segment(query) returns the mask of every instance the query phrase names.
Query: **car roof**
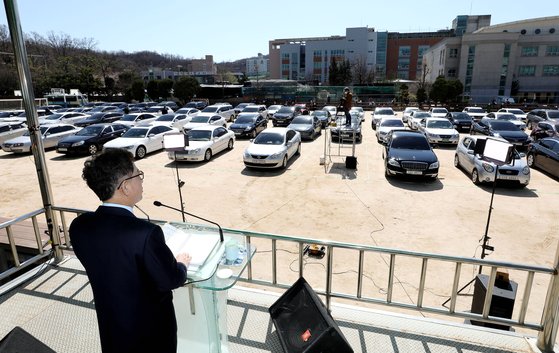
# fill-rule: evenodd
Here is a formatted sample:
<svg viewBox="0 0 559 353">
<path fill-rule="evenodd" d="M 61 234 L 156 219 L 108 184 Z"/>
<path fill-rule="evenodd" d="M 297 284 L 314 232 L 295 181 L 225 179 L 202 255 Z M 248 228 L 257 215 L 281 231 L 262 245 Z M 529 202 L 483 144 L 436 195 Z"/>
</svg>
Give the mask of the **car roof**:
<svg viewBox="0 0 559 353">
<path fill-rule="evenodd" d="M 429 117 L 431 118 L 426 118 L 426 120 L 433 121 L 449 121 L 448 119 L 439 117 Z"/>
<path fill-rule="evenodd" d="M 287 133 L 288 130 L 292 130 L 292 129 L 285 127 L 270 127 L 272 128 L 268 128 L 260 132 L 260 134 L 267 133 L 278 133 L 283 134 Z"/>
<path fill-rule="evenodd" d="M 203 125 L 205 126 L 200 126 L 192 128 L 191 131 L 194 130 L 210 130 L 212 131 L 218 128 L 223 128 L 222 126 L 216 125 Z"/>
</svg>

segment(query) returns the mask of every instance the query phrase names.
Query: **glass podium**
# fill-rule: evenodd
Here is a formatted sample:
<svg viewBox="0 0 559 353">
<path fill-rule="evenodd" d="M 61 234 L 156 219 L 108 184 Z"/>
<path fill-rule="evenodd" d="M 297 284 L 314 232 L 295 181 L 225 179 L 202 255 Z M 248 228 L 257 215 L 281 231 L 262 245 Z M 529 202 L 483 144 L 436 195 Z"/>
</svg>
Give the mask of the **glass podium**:
<svg viewBox="0 0 559 353">
<path fill-rule="evenodd" d="M 228 353 L 227 324 L 227 290 L 233 286 L 246 268 L 256 251 L 255 247 L 246 243 L 245 237 L 225 232 L 223 244 L 219 241 L 203 265 L 199 267 L 196 272 L 188 272 L 188 280 L 185 285 L 173 291 L 173 300 L 178 328 L 178 345 L 177 352 L 200 353 Z M 173 222 L 172 225 L 190 234 L 194 232 L 205 233 L 204 236 L 219 236 L 217 229 L 187 223 Z M 238 245 L 239 249 L 237 259 L 233 261 L 227 261 L 225 257 L 225 246 L 231 246 L 232 242 Z"/>
</svg>

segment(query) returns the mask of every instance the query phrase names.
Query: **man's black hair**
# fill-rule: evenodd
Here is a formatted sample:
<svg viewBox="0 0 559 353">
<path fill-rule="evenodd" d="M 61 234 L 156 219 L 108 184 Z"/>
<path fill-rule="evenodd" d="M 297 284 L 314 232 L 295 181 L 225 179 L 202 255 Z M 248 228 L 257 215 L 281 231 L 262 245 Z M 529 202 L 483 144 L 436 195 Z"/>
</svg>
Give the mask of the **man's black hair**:
<svg viewBox="0 0 559 353">
<path fill-rule="evenodd" d="M 118 186 L 120 180 L 134 172 L 134 157 L 129 151 L 122 149 L 107 149 L 89 159 L 84 163 L 84 167 L 82 171 L 82 177 L 86 182 L 89 188 L 92 189 L 101 201 L 105 201 L 113 196 L 115 191 Z"/>
</svg>

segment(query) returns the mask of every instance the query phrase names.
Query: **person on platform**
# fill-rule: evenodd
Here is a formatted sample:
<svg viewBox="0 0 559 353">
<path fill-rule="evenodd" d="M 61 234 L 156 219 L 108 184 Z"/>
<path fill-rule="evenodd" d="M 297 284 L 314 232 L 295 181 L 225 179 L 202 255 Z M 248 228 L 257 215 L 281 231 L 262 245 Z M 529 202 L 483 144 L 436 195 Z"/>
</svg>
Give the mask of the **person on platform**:
<svg viewBox="0 0 559 353">
<path fill-rule="evenodd" d="M 85 269 L 92 288 L 99 329 L 102 352 L 159 352 L 177 352 L 177 325 L 173 304 L 172 290 L 184 284 L 191 257 L 185 253 L 174 256 L 165 243 L 162 229 L 157 225 L 135 217 L 132 209 L 142 198 L 144 173 L 135 166 L 132 154 L 124 149 L 108 149 L 88 159 L 84 164 L 82 177 L 103 203 L 96 211 L 82 214 L 72 222 L 69 231 L 75 253 Z"/>
<path fill-rule="evenodd" d="M 351 116 L 349 111 L 351 110 L 352 106 L 352 101 L 353 97 L 349 87 L 345 87 L 343 95 L 341 99 L 341 105 L 345 114 L 346 118 L 346 125 L 351 125 Z"/>
</svg>

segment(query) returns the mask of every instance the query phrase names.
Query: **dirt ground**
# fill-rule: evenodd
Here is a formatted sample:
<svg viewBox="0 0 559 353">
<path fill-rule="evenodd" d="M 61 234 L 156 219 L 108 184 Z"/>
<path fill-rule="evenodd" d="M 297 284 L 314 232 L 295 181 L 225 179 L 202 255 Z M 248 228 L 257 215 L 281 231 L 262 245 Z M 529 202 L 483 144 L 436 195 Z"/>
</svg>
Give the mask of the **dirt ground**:
<svg viewBox="0 0 559 353">
<path fill-rule="evenodd" d="M 475 186 L 465 173 L 453 166 L 454 147 L 435 148 L 440 162 L 439 179 L 433 182 L 419 180 L 385 179 L 381 147 L 378 143 L 370 126 L 371 116 L 368 112 L 363 127 L 363 142 L 356 145 L 357 170 L 346 170 L 343 158 L 333 156 L 326 166 L 320 164 L 320 157 L 324 152 L 324 134 L 311 142 L 303 142 L 301 155 L 291 160 L 286 171 L 255 171 L 246 169 L 242 162 L 242 154 L 249 141 L 237 140 L 234 149 L 217 155 L 208 163 L 181 164 L 177 170 L 184 183 L 183 194 L 187 211 L 216 221 L 224 227 L 268 233 L 289 235 L 465 257 L 480 257 L 480 240 L 485 232 L 491 195 L 491 186 Z M 531 181 L 527 188 L 497 188 L 489 229 L 490 243 L 495 249 L 486 259 L 552 266 L 558 243 L 559 188 L 558 181 L 536 170 L 532 170 Z M 15 217 L 42 207 L 33 158 L 29 155 L 14 155 L 0 151 L 0 217 Z M 154 219 L 180 220 L 180 216 L 151 204 L 156 200 L 178 207 L 177 172 L 165 152 L 158 152 L 136 162 L 145 175 L 144 197 L 139 206 Z M 95 209 L 99 202 L 81 179 L 81 171 L 85 157 L 66 157 L 51 150 L 46 152 L 55 205 L 85 209 Z M 417 264 L 404 260 L 398 268 L 401 296 L 412 302 L 417 298 Z M 366 271 L 371 278 L 364 289 L 382 294 L 386 291 L 385 279 L 388 263 L 382 255 L 367 262 Z M 427 285 L 431 298 L 426 298 L 439 304 L 451 288 L 438 282 L 453 276 L 453 267 L 441 266 Z M 357 269 L 354 253 L 339 254 L 334 285 L 345 287 L 350 283 L 347 273 Z M 531 304 L 543 301 L 549 278 L 536 277 Z M 296 274 L 286 267 L 287 284 Z M 462 285 L 475 270 L 468 268 Z M 296 257 L 286 249 L 285 261 Z M 270 250 L 267 243 L 258 250 Z M 352 153 L 349 149 L 343 149 L 342 154 Z M 519 286 L 518 300 L 523 295 Z M 525 279 L 510 277 L 521 282 Z M 408 271 L 408 265 L 416 268 Z"/>
</svg>

